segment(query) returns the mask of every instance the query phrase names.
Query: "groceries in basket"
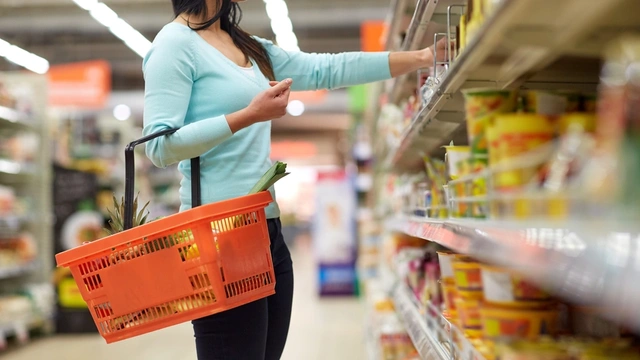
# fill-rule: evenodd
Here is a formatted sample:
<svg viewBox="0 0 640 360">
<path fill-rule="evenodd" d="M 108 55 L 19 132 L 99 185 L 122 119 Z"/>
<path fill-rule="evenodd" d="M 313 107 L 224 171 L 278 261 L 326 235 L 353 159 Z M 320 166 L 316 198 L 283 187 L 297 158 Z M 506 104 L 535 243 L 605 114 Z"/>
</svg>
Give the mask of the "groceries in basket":
<svg viewBox="0 0 640 360">
<path fill-rule="evenodd" d="M 191 159 L 192 181 L 191 185 L 193 208 L 170 216 L 148 222 L 147 203 L 138 211 L 138 198 L 133 196 L 134 147 L 155 137 L 166 135 L 176 130 L 168 130 L 131 143 L 125 152 L 126 168 L 125 197 L 119 202 L 114 196 L 114 209 L 110 209 L 110 236 L 81 246 L 56 255 L 57 265 L 69 268 L 100 333 L 108 343 L 119 341 L 185 322 L 231 309 L 271 295 L 275 292 L 275 281 L 265 209 L 273 200 L 267 189 L 286 175 L 286 164 L 278 162 L 264 175 L 248 195 L 201 206 L 200 191 L 199 158 Z"/>
</svg>

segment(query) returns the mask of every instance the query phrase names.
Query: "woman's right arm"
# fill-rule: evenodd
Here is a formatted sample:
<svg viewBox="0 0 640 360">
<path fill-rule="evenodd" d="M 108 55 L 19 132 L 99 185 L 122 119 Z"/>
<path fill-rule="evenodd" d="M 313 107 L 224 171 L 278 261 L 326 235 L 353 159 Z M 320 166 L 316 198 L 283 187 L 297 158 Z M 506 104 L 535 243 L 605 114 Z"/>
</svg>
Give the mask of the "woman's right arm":
<svg viewBox="0 0 640 360">
<path fill-rule="evenodd" d="M 151 140 L 146 145 L 146 154 L 157 167 L 165 167 L 180 161 L 199 156 L 230 137 L 233 133 L 225 116 L 216 116 L 186 125 L 184 123 L 188 108 L 196 72 L 196 63 L 190 36 L 187 32 L 182 36 L 160 33 L 143 62 L 143 69 L 145 81 L 144 122 L 143 136 L 172 128 L 180 128 L 177 132 Z"/>
<path fill-rule="evenodd" d="M 285 82 L 258 95 L 249 106 L 235 113 L 207 118 L 185 125 L 184 122 L 190 100 L 193 84 L 197 71 L 197 64 L 192 42 L 194 33 L 166 34 L 161 33 L 152 46 L 143 63 L 145 82 L 144 125 L 143 134 L 146 136 L 167 129 L 179 128 L 178 132 L 151 140 L 146 145 L 146 154 L 157 167 L 165 167 L 180 161 L 200 156 L 232 136 L 236 132 L 254 123 L 277 117 L 275 113 L 283 112 L 278 117 L 284 115 L 288 99 L 288 89 L 291 81 Z"/>
</svg>

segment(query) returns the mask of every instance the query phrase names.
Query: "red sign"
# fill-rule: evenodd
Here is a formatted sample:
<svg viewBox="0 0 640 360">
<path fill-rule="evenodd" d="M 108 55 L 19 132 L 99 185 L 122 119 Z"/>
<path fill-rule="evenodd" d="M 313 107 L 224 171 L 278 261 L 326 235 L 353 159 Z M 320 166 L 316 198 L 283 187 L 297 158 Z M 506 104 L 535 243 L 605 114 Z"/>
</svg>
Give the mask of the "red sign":
<svg viewBox="0 0 640 360">
<path fill-rule="evenodd" d="M 80 108 L 101 109 L 106 106 L 111 90 L 111 68 L 109 63 L 105 61 L 99 60 L 97 61 L 74 63 L 51 66 L 48 73 L 49 85 L 49 105 L 53 107 L 69 107 Z"/>
</svg>

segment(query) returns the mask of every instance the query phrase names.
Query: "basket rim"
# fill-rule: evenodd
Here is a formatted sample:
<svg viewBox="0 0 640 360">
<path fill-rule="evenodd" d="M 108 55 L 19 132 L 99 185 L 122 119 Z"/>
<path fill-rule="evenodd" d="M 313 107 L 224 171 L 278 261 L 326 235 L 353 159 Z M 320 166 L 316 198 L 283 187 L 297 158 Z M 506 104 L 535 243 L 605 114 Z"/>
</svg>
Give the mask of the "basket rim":
<svg viewBox="0 0 640 360">
<path fill-rule="evenodd" d="M 223 218 L 232 214 L 248 210 L 255 207 L 264 208 L 274 201 L 270 191 L 264 191 L 256 194 L 247 195 L 204 205 L 177 213 L 113 235 L 108 236 L 90 243 L 78 246 L 78 247 L 61 252 L 55 255 L 56 261 L 58 267 L 67 267 L 84 259 L 90 258 L 108 249 L 114 248 L 130 242 L 132 238 L 136 239 L 144 237 L 151 237 L 156 234 L 166 231 L 167 228 L 174 227 L 193 222 L 197 222 L 206 218 L 219 217 Z M 168 226 L 167 222 L 173 224 Z"/>
</svg>

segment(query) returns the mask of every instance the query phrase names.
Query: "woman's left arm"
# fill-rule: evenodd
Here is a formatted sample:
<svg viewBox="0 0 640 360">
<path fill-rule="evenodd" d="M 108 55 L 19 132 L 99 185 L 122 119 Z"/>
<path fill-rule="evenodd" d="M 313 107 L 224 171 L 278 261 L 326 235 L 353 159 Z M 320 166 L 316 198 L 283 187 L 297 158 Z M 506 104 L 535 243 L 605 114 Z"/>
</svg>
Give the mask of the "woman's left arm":
<svg viewBox="0 0 640 360">
<path fill-rule="evenodd" d="M 256 38 L 265 48 L 270 56 L 277 81 L 288 78 L 293 79 L 292 90 L 300 91 L 305 90 L 333 89 L 385 80 L 423 68 L 433 65 L 433 52 L 432 47 L 418 51 L 400 52 L 373 52 L 369 53 L 361 52 L 352 52 L 336 54 L 312 54 L 300 52 L 288 52 L 264 39 Z M 444 47 L 444 43 L 439 43 L 437 47 Z"/>
</svg>

